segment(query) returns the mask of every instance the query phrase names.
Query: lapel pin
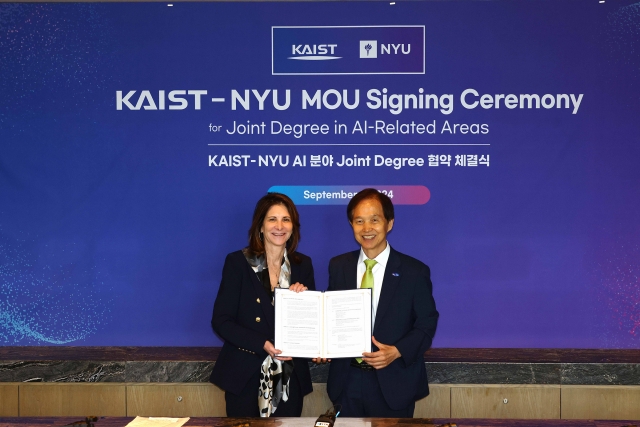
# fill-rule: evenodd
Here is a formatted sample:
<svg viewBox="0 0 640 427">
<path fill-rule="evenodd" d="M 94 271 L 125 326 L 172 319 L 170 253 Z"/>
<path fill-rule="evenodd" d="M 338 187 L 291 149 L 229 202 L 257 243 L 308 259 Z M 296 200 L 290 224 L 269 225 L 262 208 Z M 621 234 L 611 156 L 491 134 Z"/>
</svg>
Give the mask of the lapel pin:
<svg viewBox="0 0 640 427">
<path fill-rule="evenodd" d="M 395 272 L 391 274 L 393 275 L 391 276 L 399 277 L 400 275 L 401 274 Z"/>
</svg>

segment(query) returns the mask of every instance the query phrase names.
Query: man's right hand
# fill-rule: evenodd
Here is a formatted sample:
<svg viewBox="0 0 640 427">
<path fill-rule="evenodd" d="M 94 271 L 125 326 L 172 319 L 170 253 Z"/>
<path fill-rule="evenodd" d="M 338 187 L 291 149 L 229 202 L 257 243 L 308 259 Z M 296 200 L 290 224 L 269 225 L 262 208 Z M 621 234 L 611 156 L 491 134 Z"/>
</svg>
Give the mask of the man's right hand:
<svg viewBox="0 0 640 427">
<path fill-rule="evenodd" d="M 328 362 L 331 362 L 331 359 L 321 358 L 313 358 L 312 361 L 313 362 L 317 364 L 324 364 Z"/>
</svg>

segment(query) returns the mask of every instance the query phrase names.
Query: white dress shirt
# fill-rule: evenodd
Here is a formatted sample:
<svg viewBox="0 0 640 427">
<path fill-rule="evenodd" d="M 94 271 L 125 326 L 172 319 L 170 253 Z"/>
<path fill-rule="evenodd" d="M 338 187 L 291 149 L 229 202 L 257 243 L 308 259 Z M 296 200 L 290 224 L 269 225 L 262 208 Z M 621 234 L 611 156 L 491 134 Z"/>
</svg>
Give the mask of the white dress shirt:
<svg viewBox="0 0 640 427">
<path fill-rule="evenodd" d="M 386 267 L 390 253 L 390 246 L 387 241 L 386 247 L 375 259 L 376 263 L 372 269 L 372 271 L 374 278 L 374 284 L 372 296 L 372 325 L 375 325 L 375 319 Z M 363 276 L 366 270 L 366 266 L 364 260 L 368 259 L 361 247 L 361 249 L 357 265 L 357 287 L 360 288 Z"/>
</svg>

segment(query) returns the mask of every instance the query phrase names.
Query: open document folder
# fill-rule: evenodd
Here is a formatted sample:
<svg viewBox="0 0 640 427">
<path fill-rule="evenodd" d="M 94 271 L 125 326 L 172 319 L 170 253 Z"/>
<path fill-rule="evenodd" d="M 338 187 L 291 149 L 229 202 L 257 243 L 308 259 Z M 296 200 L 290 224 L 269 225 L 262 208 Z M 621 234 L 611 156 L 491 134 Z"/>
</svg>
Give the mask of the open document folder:
<svg viewBox="0 0 640 427">
<path fill-rule="evenodd" d="M 307 291 L 296 293 L 286 289 L 275 289 L 275 347 L 283 352 L 279 356 L 317 358 L 333 358 L 361 357 L 363 352 L 371 352 L 372 309 L 370 289 L 360 289 L 322 292 L 318 291 Z"/>
</svg>

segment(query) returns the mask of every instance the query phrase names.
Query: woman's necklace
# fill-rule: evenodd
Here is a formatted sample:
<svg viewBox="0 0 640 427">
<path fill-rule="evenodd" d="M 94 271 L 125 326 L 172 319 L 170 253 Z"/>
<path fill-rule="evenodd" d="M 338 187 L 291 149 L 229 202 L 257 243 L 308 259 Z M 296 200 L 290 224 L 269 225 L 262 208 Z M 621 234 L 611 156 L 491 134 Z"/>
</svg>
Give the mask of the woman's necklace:
<svg viewBox="0 0 640 427">
<path fill-rule="evenodd" d="M 271 272 L 273 272 L 273 276 L 270 278 L 270 282 L 272 290 L 278 287 L 279 285 L 279 281 L 281 265 L 276 265 L 278 266 L 269 266 L 270 273 L 270 277 L 271 276 Z M 274 286 L 274 280 L 276 284 Z"/>
</svg>

